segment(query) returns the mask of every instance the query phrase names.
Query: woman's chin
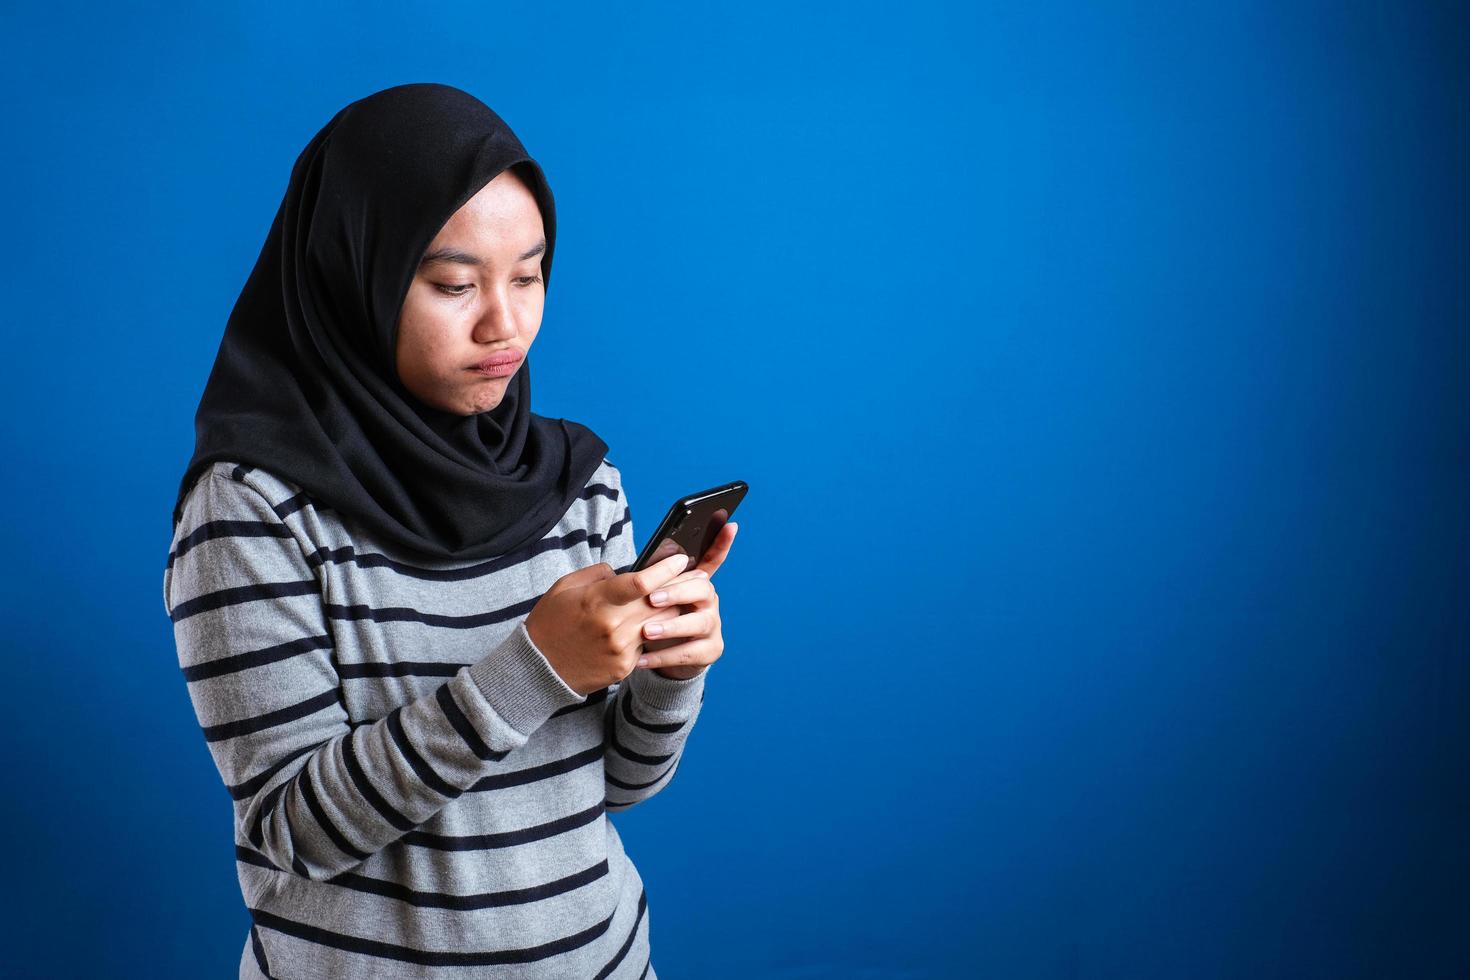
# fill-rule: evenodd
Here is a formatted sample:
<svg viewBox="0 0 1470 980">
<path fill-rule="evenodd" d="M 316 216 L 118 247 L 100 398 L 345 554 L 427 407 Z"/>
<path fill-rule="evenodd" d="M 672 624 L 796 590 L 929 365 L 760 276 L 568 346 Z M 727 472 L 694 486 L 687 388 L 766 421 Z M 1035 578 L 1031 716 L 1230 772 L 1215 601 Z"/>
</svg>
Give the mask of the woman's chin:
<svg viewBox="0 0 1470 980">
<path fill-rule="evenodd" d="M 482 414 L 498 407 L 503 399 L 503 392 L 499 392 L 495 398 L 478 397 L 472 400 L 460 413 L 467 415 Z"/>
</svg>

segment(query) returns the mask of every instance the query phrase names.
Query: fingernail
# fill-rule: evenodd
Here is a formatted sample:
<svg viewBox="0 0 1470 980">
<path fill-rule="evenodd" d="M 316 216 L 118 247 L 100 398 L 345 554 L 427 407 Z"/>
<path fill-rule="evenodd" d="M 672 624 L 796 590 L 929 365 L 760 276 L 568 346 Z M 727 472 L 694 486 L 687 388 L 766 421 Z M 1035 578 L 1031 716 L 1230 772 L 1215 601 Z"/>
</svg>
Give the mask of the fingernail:
<svg viewBox="0 0 1470 980">
<path fill-rule="evenodd" d="M 692 573 L 695 577 L 708 577 L 708 572 L 702 570 L 697 570 Z"/>
<path fill-rule="evenodd" d="M 648 625 L 646 628 L 647 635 L 654 636 L 661 634 L 664 630 L 663 624 L 654 623 Z"/>
<path fill-rule="evenodd" d="M 642 667 L 647 665 L 648 661 L 648 657 L 640 657 L 638 661 L 638 666 Z"/>
<path fill-rule="evenodd" d="M 667 591 L 663 590 L 659 590 L 650 595 L 650 602 L 657 604 L 663 602 L 667 597 Z"/>
</svg>

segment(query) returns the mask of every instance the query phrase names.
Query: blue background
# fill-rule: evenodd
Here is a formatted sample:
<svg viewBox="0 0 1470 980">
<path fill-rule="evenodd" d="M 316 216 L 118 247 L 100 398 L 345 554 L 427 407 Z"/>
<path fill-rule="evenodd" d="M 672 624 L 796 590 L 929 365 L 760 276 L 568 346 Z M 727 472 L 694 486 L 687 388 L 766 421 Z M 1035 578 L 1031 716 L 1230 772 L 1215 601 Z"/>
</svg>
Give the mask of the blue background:
<svg viewBox="0 0 1470 980">
<path fill-rule="evenodd" d="M 232 977 L 248 923 L 233 865 L 230 806 L 193 715 L 160 594 L 174 490 L 192 447 L 192 418 L 226 319 L 262 244 L 297 152 L 338 107 L 390 84 L 437 80 L 471 90 L 504 116 L 548 173 L 561 218 L 552 289 L 533 360 L 536 410 L 593 426 L 625 474 L 640 544 L 675 494 L 737 477 L 751 484 L 734 553 L 718 577 L 727 639 L 684 765 L 667 791 L 615 820 L 649 886 L 655 969 L 674 978 L 1446 976 L 1470 971 L 1470 576 L 1467 230 L 1469 14 L 1450 5 L 902 4 L 587 5 L 202 5 L 136 14 L 103 5 L 8 4 L 0 20 L 7 99 L 4 495 L 6 718 L 4 972 L 9 976 Z"/>
</svg>

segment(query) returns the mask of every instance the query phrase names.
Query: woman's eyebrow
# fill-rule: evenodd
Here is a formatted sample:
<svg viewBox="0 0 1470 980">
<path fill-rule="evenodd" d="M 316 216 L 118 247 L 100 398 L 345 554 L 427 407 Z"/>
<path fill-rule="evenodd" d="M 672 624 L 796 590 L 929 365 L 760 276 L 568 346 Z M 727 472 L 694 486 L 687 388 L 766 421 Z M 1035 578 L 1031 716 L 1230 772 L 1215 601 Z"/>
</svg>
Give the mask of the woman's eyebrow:
<svg viewBox="0 0 1470 980">
<path fill-rule="evenodd" d="M 438 262 L 445 262 L 477 266 L 485 264 L 480 257 L 452 247 L 443 247 L 426 253 L 420 263 L 422 267 Z M 520 262 L 536 256 L 544 251 L 546 247 L 546 240 L 542 240 L 516 258 L 515 262 Z"/>
</svg>

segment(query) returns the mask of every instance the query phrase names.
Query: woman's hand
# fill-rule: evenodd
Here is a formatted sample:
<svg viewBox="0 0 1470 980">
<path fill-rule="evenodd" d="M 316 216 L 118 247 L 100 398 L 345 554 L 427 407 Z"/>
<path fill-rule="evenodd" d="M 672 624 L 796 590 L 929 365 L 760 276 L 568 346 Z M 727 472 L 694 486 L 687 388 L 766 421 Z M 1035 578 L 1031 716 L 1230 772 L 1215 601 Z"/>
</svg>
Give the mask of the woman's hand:
<svg viewBox="0 0 1470 980">
<path fill-rule="evenodd" d="M 710 579 L 728 556 L 738 529 L 737 523 L 729 522 L 722 529 L 700 563 L 660 590 L 647 597 L 648 604 L 669 614 L 649 618 L 643 625 L 644 655 L 637 665 L 653 669 L 665 677 L 684 680 L 693 678 L 723 654 L 723 642 L 718 595 Z M 660 591 L 666 593 L 662 599 L 656 599 Z"/>
<path fill-rule="evenodd" d="M 584 696 L 621 680 L 633 671 L 643 643 L 643 626 L 651 618 L 648 594 L 658 589 L 683 590 L 692 582 L 705 582 L 692 571 L 683 572 L 688 557 L 680 553 L 637 572 L 615 573 L 605 561 L 563 575 L 541 596 L 526 617 L 525 626 L 532 642 L 568 686 Z"/>
</svg>

